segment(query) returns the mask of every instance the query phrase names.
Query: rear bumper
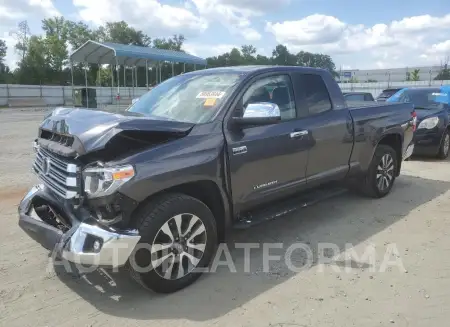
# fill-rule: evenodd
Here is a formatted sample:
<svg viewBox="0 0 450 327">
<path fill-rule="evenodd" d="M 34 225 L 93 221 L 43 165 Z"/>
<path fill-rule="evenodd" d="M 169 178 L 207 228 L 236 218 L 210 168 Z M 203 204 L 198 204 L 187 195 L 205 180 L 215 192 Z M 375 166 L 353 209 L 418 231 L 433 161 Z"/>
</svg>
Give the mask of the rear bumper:
<svg viewBox="0 0 450 327">
<path fill-rule="evenodd" d="M 36 202 L 52 205 L 51 196 L 46 191 L 44 185 L 36 185 L 28 192 L 19 205 L 19 226 L 33 239 L 50 251 L 56 251 L 56 257 L 65 259 L 71 262 L 85 266 L 118 267 L 123 266 L 126 262 L 140 239 L 138 232 L 134 230 L 125 230 L 119 231 L 99 224 L 93 219 L 89 219 L 73 221 L 70 229 L 64 232 L 55 226 L 41 219 L 33 208 Z"/>
</svg>

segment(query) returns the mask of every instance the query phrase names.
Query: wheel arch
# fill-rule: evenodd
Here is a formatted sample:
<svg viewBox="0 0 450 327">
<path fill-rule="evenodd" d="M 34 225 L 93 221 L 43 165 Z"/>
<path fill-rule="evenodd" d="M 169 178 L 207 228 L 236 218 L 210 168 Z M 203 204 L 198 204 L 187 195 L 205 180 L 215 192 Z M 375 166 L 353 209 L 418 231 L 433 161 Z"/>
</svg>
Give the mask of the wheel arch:
<svg viewBox="0 0 450 327">
<path fill-rule="evenodd" d="M 214 182 L 210 180 L 198 180 L 172 186 L 166 189 L 160 191 L 149 196 L 137 206 L 131 217 L 131 224 L 134 224 L 137 215 L 143 207 L 149 203 L 154 201 L 161 197 L 169 194 L 176 193 L 187 195 L 197 199 L 204 203 L 212 212 L 216 223 L 219 242 L 222 242 L 226 237 L 227 232 L 231 224 L 231 219 L 230 210 L 226 201 L 218 185 Z"/>
<path fill-rule="evenodd" d="M 397 164 L 396 171 L 396 176 L 399 176 L 401 170 L 402 160 L 402 143 L 403 143 L 401 135 L 397 133 L 389 133 L 391 134 L 387 134 L 383 135 L 377 144 L 375 148 L 379 146 L 378 145 L 386 145 L 392 147 L 396 153 Z M 374 152 L 373 156 L 376 153 Z"/>
</svg>

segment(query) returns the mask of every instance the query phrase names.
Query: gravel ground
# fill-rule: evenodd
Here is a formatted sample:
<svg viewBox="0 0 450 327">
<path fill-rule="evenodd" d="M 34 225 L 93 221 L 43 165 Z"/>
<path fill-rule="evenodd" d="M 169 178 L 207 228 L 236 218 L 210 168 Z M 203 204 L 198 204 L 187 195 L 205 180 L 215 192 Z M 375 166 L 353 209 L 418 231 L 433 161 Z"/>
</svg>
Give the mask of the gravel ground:
<svg viewBox="0 0 450 327">
<path fill-rule="evenodd" d="M 102 270 L 78 279 L 63 273 L 56 273 L 48 263 L 48 253 L 25 235 L 17 225 L 17 203 L 35 180 L 30 171 L 32 156 L 31 143 L 37 132 L 37 125 L 43 116 L 43 111 L 1 109 L 0 114 L 0 308 L 0 326 L 40 327 L 47 326 L 231 326 L 285 327 L 290 326 L 446 326 L 450 304 L 450 239 L 447 234 L 450 223 L 450 163 L 427 159 L 415 159 L 404 163 L 404 169 L 391 194 L 382 200 L 365 199 L 351 194 L 345 194 L 299 212 L 294 215 L 247 230 L 234 233 L 229 244 L 237 272 L 232 274 L 223 267 L 216 273 L 203 276 L 197 283 L 175 294 L 163 296 L 144 291 L 123 273 L 112 273 Z M 292 272 L 284 261 L 271 261 L 268 273 L 263 268 L 263 248 L 252 250 L 249 273 L 245 272 L 243 250 L 234 249 L 234 242 L 283 243 L 283 250 L 271 250 L 271 254 L 284 254 L 288 246 L 297 242 L 308 244 L 316 253 L 319 242 L 334 243 L 342 255 L 333 264 L 321 265 L 315 263 L 302 271 Z M 292 255 L 293 264 L 298 265 L 305 259 L 297 252 Z M 362 257 L 366 249 L 374 249 L 376 257 Z M 344 270 L 345 258 L 352 258 L 347 266 L 348 270 Z M 392 264 L 385 269 L 388 258 Z"/>
</svg>

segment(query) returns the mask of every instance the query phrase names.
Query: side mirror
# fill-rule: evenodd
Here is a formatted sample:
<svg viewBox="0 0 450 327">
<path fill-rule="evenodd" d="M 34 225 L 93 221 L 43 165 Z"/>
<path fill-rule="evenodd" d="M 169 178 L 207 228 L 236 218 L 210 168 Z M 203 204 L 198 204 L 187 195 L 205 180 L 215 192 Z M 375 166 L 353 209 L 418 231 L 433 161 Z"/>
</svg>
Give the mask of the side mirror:
<svg viewBox="0 0 450 327">
<path fill-rule="evenodd" d="M 265 125 L 277 123 L 281 120 L 280 110 L 277 104 L 266 102 L 262 102 L 258 103 L 252 103 L 248 104 L 244 111 L 243 117 L 233 117 L 233 121 L 238 125 L 242 126 L 259 125 Z"/>
</svg>

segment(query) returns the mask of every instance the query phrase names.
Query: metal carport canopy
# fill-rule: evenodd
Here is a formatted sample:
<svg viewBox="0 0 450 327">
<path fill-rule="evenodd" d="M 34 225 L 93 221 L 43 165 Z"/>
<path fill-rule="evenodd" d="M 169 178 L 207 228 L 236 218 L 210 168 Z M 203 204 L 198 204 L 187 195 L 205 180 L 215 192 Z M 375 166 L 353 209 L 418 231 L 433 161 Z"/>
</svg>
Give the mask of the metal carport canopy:
<svg viewBox="0 0 450 327">
<path fill-rule="evenodd" d="M 125 66 L 146 66 L 158 61 L 164 61 L 202 65 L 206 66 L 206 60 L 183 52 L 132 45 L 126 45 L 106 42 L 104 43 L 89 40 L 76 50 L 70 56 L 70 61 L 74 63 L 109 64 L 117 64 Z"/>
</svg>

